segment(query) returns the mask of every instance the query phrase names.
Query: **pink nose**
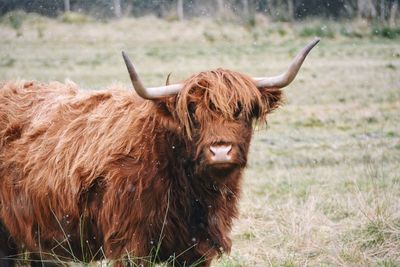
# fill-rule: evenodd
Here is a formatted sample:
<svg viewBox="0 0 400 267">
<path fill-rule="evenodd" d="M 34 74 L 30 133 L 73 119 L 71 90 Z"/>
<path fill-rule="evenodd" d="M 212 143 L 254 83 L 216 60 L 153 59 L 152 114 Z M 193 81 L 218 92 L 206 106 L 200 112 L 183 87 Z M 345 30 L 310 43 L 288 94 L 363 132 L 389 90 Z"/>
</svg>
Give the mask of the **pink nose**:
<svg viewBox="0 0 400 267">
<path fill-rule="evenodd" d="M 230 154 L 230 153 L 232 149 L 232 145 L 224 146 L 226 145 L 221 145 L 217 146 L 210 146 L 211 156 L 211 160 L 217 163 L 227 163 L 231 161 L 232 157 Z"/>
</svg>

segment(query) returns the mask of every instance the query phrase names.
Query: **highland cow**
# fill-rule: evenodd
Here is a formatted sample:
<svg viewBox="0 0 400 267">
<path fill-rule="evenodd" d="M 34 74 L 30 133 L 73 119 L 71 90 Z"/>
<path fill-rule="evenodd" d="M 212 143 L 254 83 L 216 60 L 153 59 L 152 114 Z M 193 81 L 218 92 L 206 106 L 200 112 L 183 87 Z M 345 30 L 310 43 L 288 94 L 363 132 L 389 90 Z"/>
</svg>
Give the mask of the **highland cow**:
<svg viewBox="0 0 400 267">
<path fill-rule="evenodd" d="M 13 266 L 18 253 L 29 252 L 32 260 L 61 262 L 71 260 L 90 261 L 106 258 L 122 264 L 128 262 L 146 267 L 151 262 L 173 263 L 177 266 L 209 266 L 214 258 L 231 249 L 230 232 L 233 218 L 238 214 L 237 206 L 243 170 L 246 165 L 254 121 L 265 121 L 267 115 L 281 104 L 283 88 L 294 79 L 306 56 L 319 40 L 314 40 L 301 51 L 284 74 L 274 77 L 252 78 L 236 72 L 222 69 L 197 73 L 182 83 L 153 88 L 144 87 L 128 57 L 123 54 L 136 94 L 122 89 L 103 91 L 79 91 L 73 83 L 3 82 L 0 88 L 0 265 Z"/>
</svg>

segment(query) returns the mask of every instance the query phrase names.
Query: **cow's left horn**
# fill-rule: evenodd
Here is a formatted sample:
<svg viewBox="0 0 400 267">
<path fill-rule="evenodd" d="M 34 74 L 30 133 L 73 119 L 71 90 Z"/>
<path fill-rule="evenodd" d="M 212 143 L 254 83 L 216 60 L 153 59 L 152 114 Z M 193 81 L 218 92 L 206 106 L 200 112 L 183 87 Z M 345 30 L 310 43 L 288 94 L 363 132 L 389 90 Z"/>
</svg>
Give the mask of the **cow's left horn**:
<svg viewBox="0 0 400 267">
<path fill-rule="evenodd" d="M 183 88 L 183 84 L 175 84 L 158 87 L 152 87 L 148 88 L 144 87 L 132 63 L 126 53 L 122 51 L 122 55 L 128 70 L 132 84 L 134 88 L 138 95 L 145 99 L 153 100 L 156 99 L 168 96 L 176 95 Z"/>
<path fill-rule="evenodd" d="M 293 60 L 286 72 L 280 75 L 272 77 L 267 77 L 253 78 L 258 88 L 282 88 L 288 85 L 293 81 L 297 74 L 303 62 L 308 54 L 311 50 L 320 40 L 319 38 L 315 38 L 315 39 L 303 48 L 296 56 Z"/>
</svg>

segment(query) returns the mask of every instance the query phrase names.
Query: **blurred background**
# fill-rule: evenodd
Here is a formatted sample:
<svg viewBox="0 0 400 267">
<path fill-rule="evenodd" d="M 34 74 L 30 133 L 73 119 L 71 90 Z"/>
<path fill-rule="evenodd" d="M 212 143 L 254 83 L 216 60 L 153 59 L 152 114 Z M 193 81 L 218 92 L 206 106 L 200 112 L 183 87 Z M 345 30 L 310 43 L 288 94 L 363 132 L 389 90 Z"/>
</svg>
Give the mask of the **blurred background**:
<svg viewBox="0 0 400 267">
<path fill-rule="evenodd" d="M 246 66 L 243 60 L 234 62 L 245 55 L 254 56 L 254 51 L 240 51 L 248 49 L 262 52 L 269 49 L 281 49 L 287 46 L 286 53 L 293 55 L 298 47 L 315 36 L 321 37 L 324 41 L 321 46 L 329 43 L 357 45 L 361 43 L 391 42 L 393 46 L 400 36 L 400 9 L 398 0 L 210 0 L 40 0 L 0 0 L 1 51 L 0 67 L 14 66 L 24 74 L 24 78 L 46 80 L 71 78 L 87 86 L 97 86 L 111 80 L 121 81 L 120 69 L 115 73 L 109 68 L 103 69 L 110 60 L 120 64 L 119 52 L 124 49 L 132 51 L 137 59 L 145 62 L 152 57 L 163 59 L 173 55 L 178 59 L 185 56 L 185 61 L 175 60 L 173 69 L 179 80 L 195 71 L 217 67 L 243 66 L 242 71 L 249 71 L 252 67 L 268 71 L 267 62 Z M 50 71 L 45 73 L 43 68 L 25 68 L 26 55 L 18 61 L 17 54 L 12 55 L 7 49 L 7 41 L 15 51 L 22 47 L 13 45 L 14 41 L 26 45 L 28 50 L 34 48 L 27 43 L 46 44 L 40 48 L 54 49 L 49 56 L 44 50 L 34 56 L 43 55 L 40 59 Z M 165 77 L 165 73 L 153 64 L 151 72 L 145 74 L 150 79 Z M 92 67 L 100 71 L 104 70 L 104 78 L 92 77 L 79 78 L 88 73 L 82 69 L 89 71 Z M 3 79 L 17 78 L 20 74 L 13 72 L 13 68 L 4 68 Z M 183 54 L 194 53 L 199 49 L 204 50 L 207 56 L 191 57 Z M 62 49 L 63 57 L 51 58 L 60 50 L 55 48 L 58 44 L 72 49 Z M 58 64 L 62 64 L 64 70 L 61 75 L 54 68 Z M 235 57 L 223 57 L 224 52 L 234 53 Z M 196 60 L 196 64 L 188 64 L 187 58 Z M 90 54 L 94 54 L 95 59 L 86 59 Z"/>
<path fill-rule="evenodd" d="M 38 80 L 42 82 L 72 80 L 82 89 L 98 90 L 116 86 L 131 91 L 129 78 L 120 51 L 125 50 L 132 58 L 145 84 L 152 86 L 164 84 L 167 74 L 172 72 L 171 83 L 180 81 L 199 71 L 222 67 L 255 76 L 274 75 L 284 71 L 297 51 L 316 36 L 321 37 L 321 41 L 308 57 L 294 82 L 285 90 L 286 104 L 268 117 L 268 123 L 256 126 L 245 176 L 240 204 L 240 217 L 235 221 L 232 233 L 233 244 L 232 253 L 215 262 L 213 266 L 400 266 L 400 9 L 398 0 L 167 0 L 163 1 L 147 0 L 0 0 L 0 80 Z"/>
<path fill-rule="evenodd" d="M 276 21 L 289 21 L 302 20 L 313 17 L 336 19 L 345 19 L 364 18 L 371 22 L 394 26 L 399 12 L 399 2 L 395 0 L 282 0 L 39 0 L 35 1 L 29 0 L 1 0 L 0 5 L 0 15 L 15 10 L 23 10 L 27 12 L 35 12 L 46 16 L 55 17 L 65 12 L 77 12 L 87 14 L 95 18 L 103 20 L 125 16 L 143 16 L 151 14 L 155 16 L 169 20 L 177 19 L 181 20 L 195 17 L 228 18 L 235 20 L 240 19 L 249 24 L 254 24 L 256 14 L 262 14 Z"/>
</svg>

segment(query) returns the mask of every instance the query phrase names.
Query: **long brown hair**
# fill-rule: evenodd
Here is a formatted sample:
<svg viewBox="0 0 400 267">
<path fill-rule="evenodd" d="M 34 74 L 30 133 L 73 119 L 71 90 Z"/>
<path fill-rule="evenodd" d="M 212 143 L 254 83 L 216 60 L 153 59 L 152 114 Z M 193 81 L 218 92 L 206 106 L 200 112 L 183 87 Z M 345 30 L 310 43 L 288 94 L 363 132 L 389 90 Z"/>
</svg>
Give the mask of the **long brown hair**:
<svg viewBox="0 0 400 267">
<path fill-rule="evenodd" d="M 177 261 L 189 263 L 201 259 L 208 263 L 222 251 L 229 251 L 231 244 L 229 237 L 233 217 L 237 216 L 237 199 L 240 193 L 242 169 L 238 169 L 226 176 L 223 183 L 216 184 L 208 177 L 200 177 L 193 169 L 195 164 L 187 152 L 186 144 L 190 142 L 192 122 L 188 113 L 191 100 L 209 107 L 210 116 L 221 116 L 228 120 L 235 120 L 234 113 L 240 107 L 247 118 L 255 117 L 260 121 L 265 120 L 265 115 L 279 105 L 282 92 L 278 89 L 258 90 L 248 76 L 231 71 L 218 69 L 194 75 L 184 82 L 184 89 L 176 96 L 157 101 L 144 101 L 131 92 L 117 87 L 105 91 L 91 92 L 78 90 L 77 86 L 71 83 L 5 82 L 0 89 L 0 224 L 4 225 L 9 234 L 0 234 L 0 241 L 11 239 L 20 247 L 36 252 L 40 249 L 50 251 L 55 247 L 57 253 L 66 254 L 59 246 L 67 237 L 75 256 L 85 260 L 86 253 L 104 248 L 105 256 L 116 260 L 129 253 L 139 257 L 148 256 L 159 241 L 158 236 L 163 233 L 158 259 L 164 260 L 174 253 L 181 255 Z M 247 154 L 250 131 L 243 140 L 247 142 L 243 153 Z M 79 231 L 82 221 L 86 229 L 84 233 Z M 81 239 L 89 241 L 81 250 Z"/>
</svg>

